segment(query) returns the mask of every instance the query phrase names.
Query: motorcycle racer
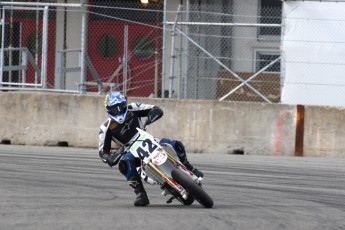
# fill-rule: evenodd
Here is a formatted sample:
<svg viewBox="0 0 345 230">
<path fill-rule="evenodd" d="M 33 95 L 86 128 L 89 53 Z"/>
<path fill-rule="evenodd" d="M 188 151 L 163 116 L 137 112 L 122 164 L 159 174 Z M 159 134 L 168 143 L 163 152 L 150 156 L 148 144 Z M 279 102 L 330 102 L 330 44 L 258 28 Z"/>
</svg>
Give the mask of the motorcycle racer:
<svg viewBox="0 0 345 230">
<path fill-rule="evenodd" d="M 159 119 L 163 116 L 163 110 L 157 106 L 137 102 L 128 104 L 126 98 L 119 92 L 114 92 L 107 94 L 104 103 L 109 118 L 101 124 L 99 132 L 99 157 L 111 167 L 119 164 L 119 170 L 126 178 L 129 184 L 133 189 L 136 195 L 134 203 L 135 206 L 145 206 L 150 204 L 140 176 L 136 169 L 136 167 L 140 166 L 140 160 L 134 157 L 130 152 L 126 152 L 125 149 L 135 136 L 137 132 L 136 128 L 143 128 Z M 168 143 L 174 148 L 181 162 L 198 177 L 203 177 L 203 173 L 191 165 L 187 158 L 184 145 L 179 140 L 171 140 L 167 138 L 160 139 L 160 143 Z M 121 148 L 116 152 L 114 153 L 111 149 L 112 140 Z M 147 118 L 145 123 L 142 122 L 141 118 Z"/>
</svg>

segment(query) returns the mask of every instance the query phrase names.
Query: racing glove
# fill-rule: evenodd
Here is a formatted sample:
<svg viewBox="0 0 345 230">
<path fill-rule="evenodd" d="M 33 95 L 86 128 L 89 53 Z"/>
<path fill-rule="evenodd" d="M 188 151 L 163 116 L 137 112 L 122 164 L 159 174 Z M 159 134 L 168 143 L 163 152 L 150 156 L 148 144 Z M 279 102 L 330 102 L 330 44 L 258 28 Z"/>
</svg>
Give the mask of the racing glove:
<svg viewBox="0 0 345 230">
<path fill-rule="evenodd" d="M 103 163 L 107 163 L 107 160 L 110 155 L 111 154 L 106 153 L 102 150 L 100 151 L 99 152 L 99 156 L 101 159 Z"/>
<path fill-rule="evenodd" d="M 117 164 L 123 155 L 125 154 L 124 147 L 121 147 L 116 153 L 112 154 L 105 153 L 102 151 L 99 152 L 99 154 L 103 162 L 108 164 L 111 167 Z"/>
<path fill-rule="evenodd" d="M 124 153 L 125 152 L 116 152 L 116 153 L 111 155 L 107 158 L 107 162 L 110 167 L 117 165 L 117 164 L 120 160 Z"/>
<path fill-rule="evenodd" d="M 156 106 L 154 106 L 150 112 L 148 114 L 147 119 L 144 126 L 146 127 L 148 125 L 156 121 L 162 117 L 163 115 L 163 110 Z"/>
</svg>

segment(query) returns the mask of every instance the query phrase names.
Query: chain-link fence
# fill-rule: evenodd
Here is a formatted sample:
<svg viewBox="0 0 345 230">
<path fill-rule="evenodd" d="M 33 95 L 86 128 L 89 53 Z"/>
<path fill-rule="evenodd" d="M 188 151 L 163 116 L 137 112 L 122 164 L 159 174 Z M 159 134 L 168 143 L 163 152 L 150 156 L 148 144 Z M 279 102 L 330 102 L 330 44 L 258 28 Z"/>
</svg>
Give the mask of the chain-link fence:
<svg viewBox="0 0 345 230">
<path fill-rule="evenodd" d="M 176 49 L 176 56 L 180 58 L 181 63 L 180 70 L 185 70 L 177 75 L 181 77 L 179 98 L 207 99 L 215 99 L 239 101 L 255 101 L 280 102 L 280 64 L 279 57 L 281 8 L 267 8 L 261 9 L 257 6 L 248 6 L 225 8 L 220 5 L 209 5 L 191 5 L 185 16 L 188 22 L 185 27 L 177 30 L 182 36 L 182 46 Z M 265 28 L 262 24 L 276 24 L 276 26 L 267 25 Z"/>
<path fill-rule="evenodd" d="M 147 97 L 151 95 L 159 96 L 160 88 L 161 56 L 162 38 L 163 4 L 151 4 L 147 6 L 141 5 L 139 1 L 116 1 L 103 0 L 99 1 L 90 2 L 89 11 L 88 54 L 97 74 L 96 76 L 89 71 L 87 81 L 92 82 L 99 79 L 101 82 L 112 83 L 112 90 L 122 91 L 129 96 L 140 96 Z"/>
<path fill-rule="evenodd" d="M 67 62 L 68 58 L 66 54 L 68 52 L 66 44 L 69 36 L 74 39 L 78 39 L 78 42 L 70 42 L 68 49 L 73 47 L 80 52 L 80 39 L 81 23 L 73 24 L 73 33 L 70 34 L 67 28 L 66 19 L 67 12 L 73 12 L 73 15 L 80 18 L 82 12 L 79 4 L 74 4 L 66 5 L 47 1 L 45 2 L 1 2 L 1 48 L 1 57 L 0 86 L 2 91 L 13 90 L 66 90 L 65 83 L 69 71 Z M 73 57 L 74 63 L 80 63 L 80 57 Z M 74 72 L 80 72 L 80 64 L 74 70 Z M 77 87 L 71 87 L 72 91 L 78 92 Z M 63 52 L 63 58 L 60 57 Z"/>
<path fill-rule="evenodd" d="M 51 41 L 52 46 L 55 41 L 55 37 L 54 33 L 43 36 L 42 31 L 45 29 L 55 31 L 55 20 L 56 16 L 55 11 L 51 11 L 48 14 L 48 10 L 43 7 L 29 7 L 19 6 L 15 9 L 9 6 L 5 6 L 2 10 L 2 21 L 5 21 L 5 26 L 0 27 L 2 31 L 1 42 L 1 46 L 4 47 L 3 52 L 1 52 L 1 61 L 3 68 L 1 79 L 2 86 L 13 87 L 22 86 L 20 87 L 28 86 L 40 87 L 53 86 L 54 68 L 48 68 L 48 59 L 54 60 L 54 49 L 50 49 L 45 41 Z M 43 18 L 45 16 L 47 24 L 43 23 Z M 48 55 L 41 55 L 45 53 Z"/>
<path fill-rule="evenodd" d="M 21 4 L 2 4 L 2 17 L 6 26 L 2 26 L 2 43 L 3 50 L 2 73 L 0 84 L 2 90 L 8 90 L 17 87 L 21 89 L 39 89 L 88 93 L 104 93 L 110 90 L 123 91 L 127 96 L 152 97 L 164 97 L 245 101 L 280 102 L 281 85 L 280 76 L 280 39 L 281 8 L 263 8 L 259 5 L 237 4 L 226 3 L 218 4 L 192 4 L 178 7 L 178 1 L 169 1 L 166 6 L 162 3 L 150 3 L 147 7 L 136 1 L 92 0 L 85 2 L 76 0 L 65 3 L 56 3 L 56 1 Z"/>
</svg>

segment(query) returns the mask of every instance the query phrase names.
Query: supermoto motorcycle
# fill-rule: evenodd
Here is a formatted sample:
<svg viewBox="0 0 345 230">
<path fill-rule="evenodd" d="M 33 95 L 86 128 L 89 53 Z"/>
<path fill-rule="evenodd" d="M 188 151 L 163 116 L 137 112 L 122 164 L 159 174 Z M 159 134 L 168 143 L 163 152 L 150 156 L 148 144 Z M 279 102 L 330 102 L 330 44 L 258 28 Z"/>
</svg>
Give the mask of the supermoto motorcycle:
<svg viewBox="0 0 345 230">
<path fill-rule="evenodd" d="M 140 158 L 142 163 L 137 169 L 143 180 L 152 185 L 159 185 L 162 190 L 163 190 L 162 195 L 166 196 L 170 194 L 171 198 L 166 202 L 169 203 L 174 199 L 176 199 L 184 205 L 191 205 L 195 200 L 197 201 L 206 208 L 212 208 L 214 203 L 211 197 L 203 190 L 201 182 L 204 178 L 199 178 L 195 175 L 182 164 L 172 146 L 168 144 L 158 144 L 159 141 L 147 132 L 141 129 L 137 128 L 138 132 L 130 145 L 129 150 L 136 158 Z"/>
</svg>

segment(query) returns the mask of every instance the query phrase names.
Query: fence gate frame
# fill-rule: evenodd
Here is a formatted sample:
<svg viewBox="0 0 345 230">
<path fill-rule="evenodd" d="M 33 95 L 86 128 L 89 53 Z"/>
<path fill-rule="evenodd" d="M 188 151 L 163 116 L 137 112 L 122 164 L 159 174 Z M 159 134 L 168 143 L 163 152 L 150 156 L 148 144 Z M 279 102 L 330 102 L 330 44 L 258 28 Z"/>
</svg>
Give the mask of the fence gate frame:
<svg viewBox="0 0 345 230">
<path fill-rule="evenodd" d="M 80 0 L 81 3 L 52 3 L 30 2 L 16 2 L 0 1 L 0 5 L 3 9 L 0 11 L 1 15 L 1 20 L 0 25 L 2 28 L 0 31 L 0 35 L 2 39 L 1 43 L 0 56 L 0 89 L 4 85 L 15 86 L 11 89 L 15 90 L 18 89 L 23 90 L 23 87 L 30 87 L 34 86 L 34 89 L 40 89 L 36 87 L 41 87 L 41 89 L 46 90 L 47 84 L 47 75 L 48 51 L 47 53 L 48 45 L 48 15 L 49 7 L 65 7 L 78 8 L 82 10 L 82 27 L 81 44 L 86 44 L 86 26 L 87 21 L 86 19 L 85 0 Z M 14 10 L 43 10 L 42 47 L 41 65 L 41 69 L 39 72 L 39 68 L 34 66 L 34 68 L 37 73 L 41 78 L 41 84 L 33 83 L 19 83 L 3 82 L 3 72 L 7 70 L 21 70 L 26 69 L 27 62 L 23 67 L 22 65 L 16 66 L 4 66 L 4 51 L 7 50 L 4 48 L 5 28 L 5 10 L 9 9 Z M 86 52 L 86 47 L 82 45 L 81 50 L 81 64 L 80 79 L 82 86 L 85 81 L 86 64 L 85 60 Z M 16 49 L 21 47 L 12 47 L 6 49 Z M 86 91 L 82 89 L 78 92 L 83 93 Z M 26 48 L 23 48 L 25 52 L 29 52 Z M 31 56 L 25 54 L 23 56 Z M 18 86 L 22 86 L 20 89 Z M 10 87 L 6 87 L 7 90 Z M 56 89 L 53 91 L 57 91 Z"/>
<path fill-rule="evenodd" d="M 35 76 L 36 75 L 40 76 L 40 83 L 37 83 L 37 77 L 35 77 L 35 83 L 26 83 L 23 81 L 22 83 L 8 82 L 3 82 L 3 72 L 7 70 L 9 71 L 22 70 L 27 70 L 28 58 L 30 55 L 30 51 L 27 49 L 19 47 L 13 47 L 5 48 L 1 49 L 0 59 L 0 88 L 4 84 L 8 85 L 27 86 L 32 86 L 46 88 L 47 63 L 48 31 L 48 6 L 33 7 L 13 6 L 3 6 L 1 21 L 1 27 L 2 25 L 1 34 L 1 47 L 4 47 L 5 39 L 5 26 L 6 10 L 32 10 L 39 11 L 37 10 L 43 11 L 42 40 L 42 47 L 41 66 L 41 70 L 34 68 L 36 72 Z M 22 54 L 23 58 L 21 60 L 22 64 L 16 67 L 14 66 L 10 66 L 9 65 L 7 69 L 4 64 L 4 53 L 6 49 L 10 52 L 14 50 L 19 50 L 19 51 L 23 50 L 24 54 Z M 5 5 L 5 2 L 0 4 Z"/>
</svg>

